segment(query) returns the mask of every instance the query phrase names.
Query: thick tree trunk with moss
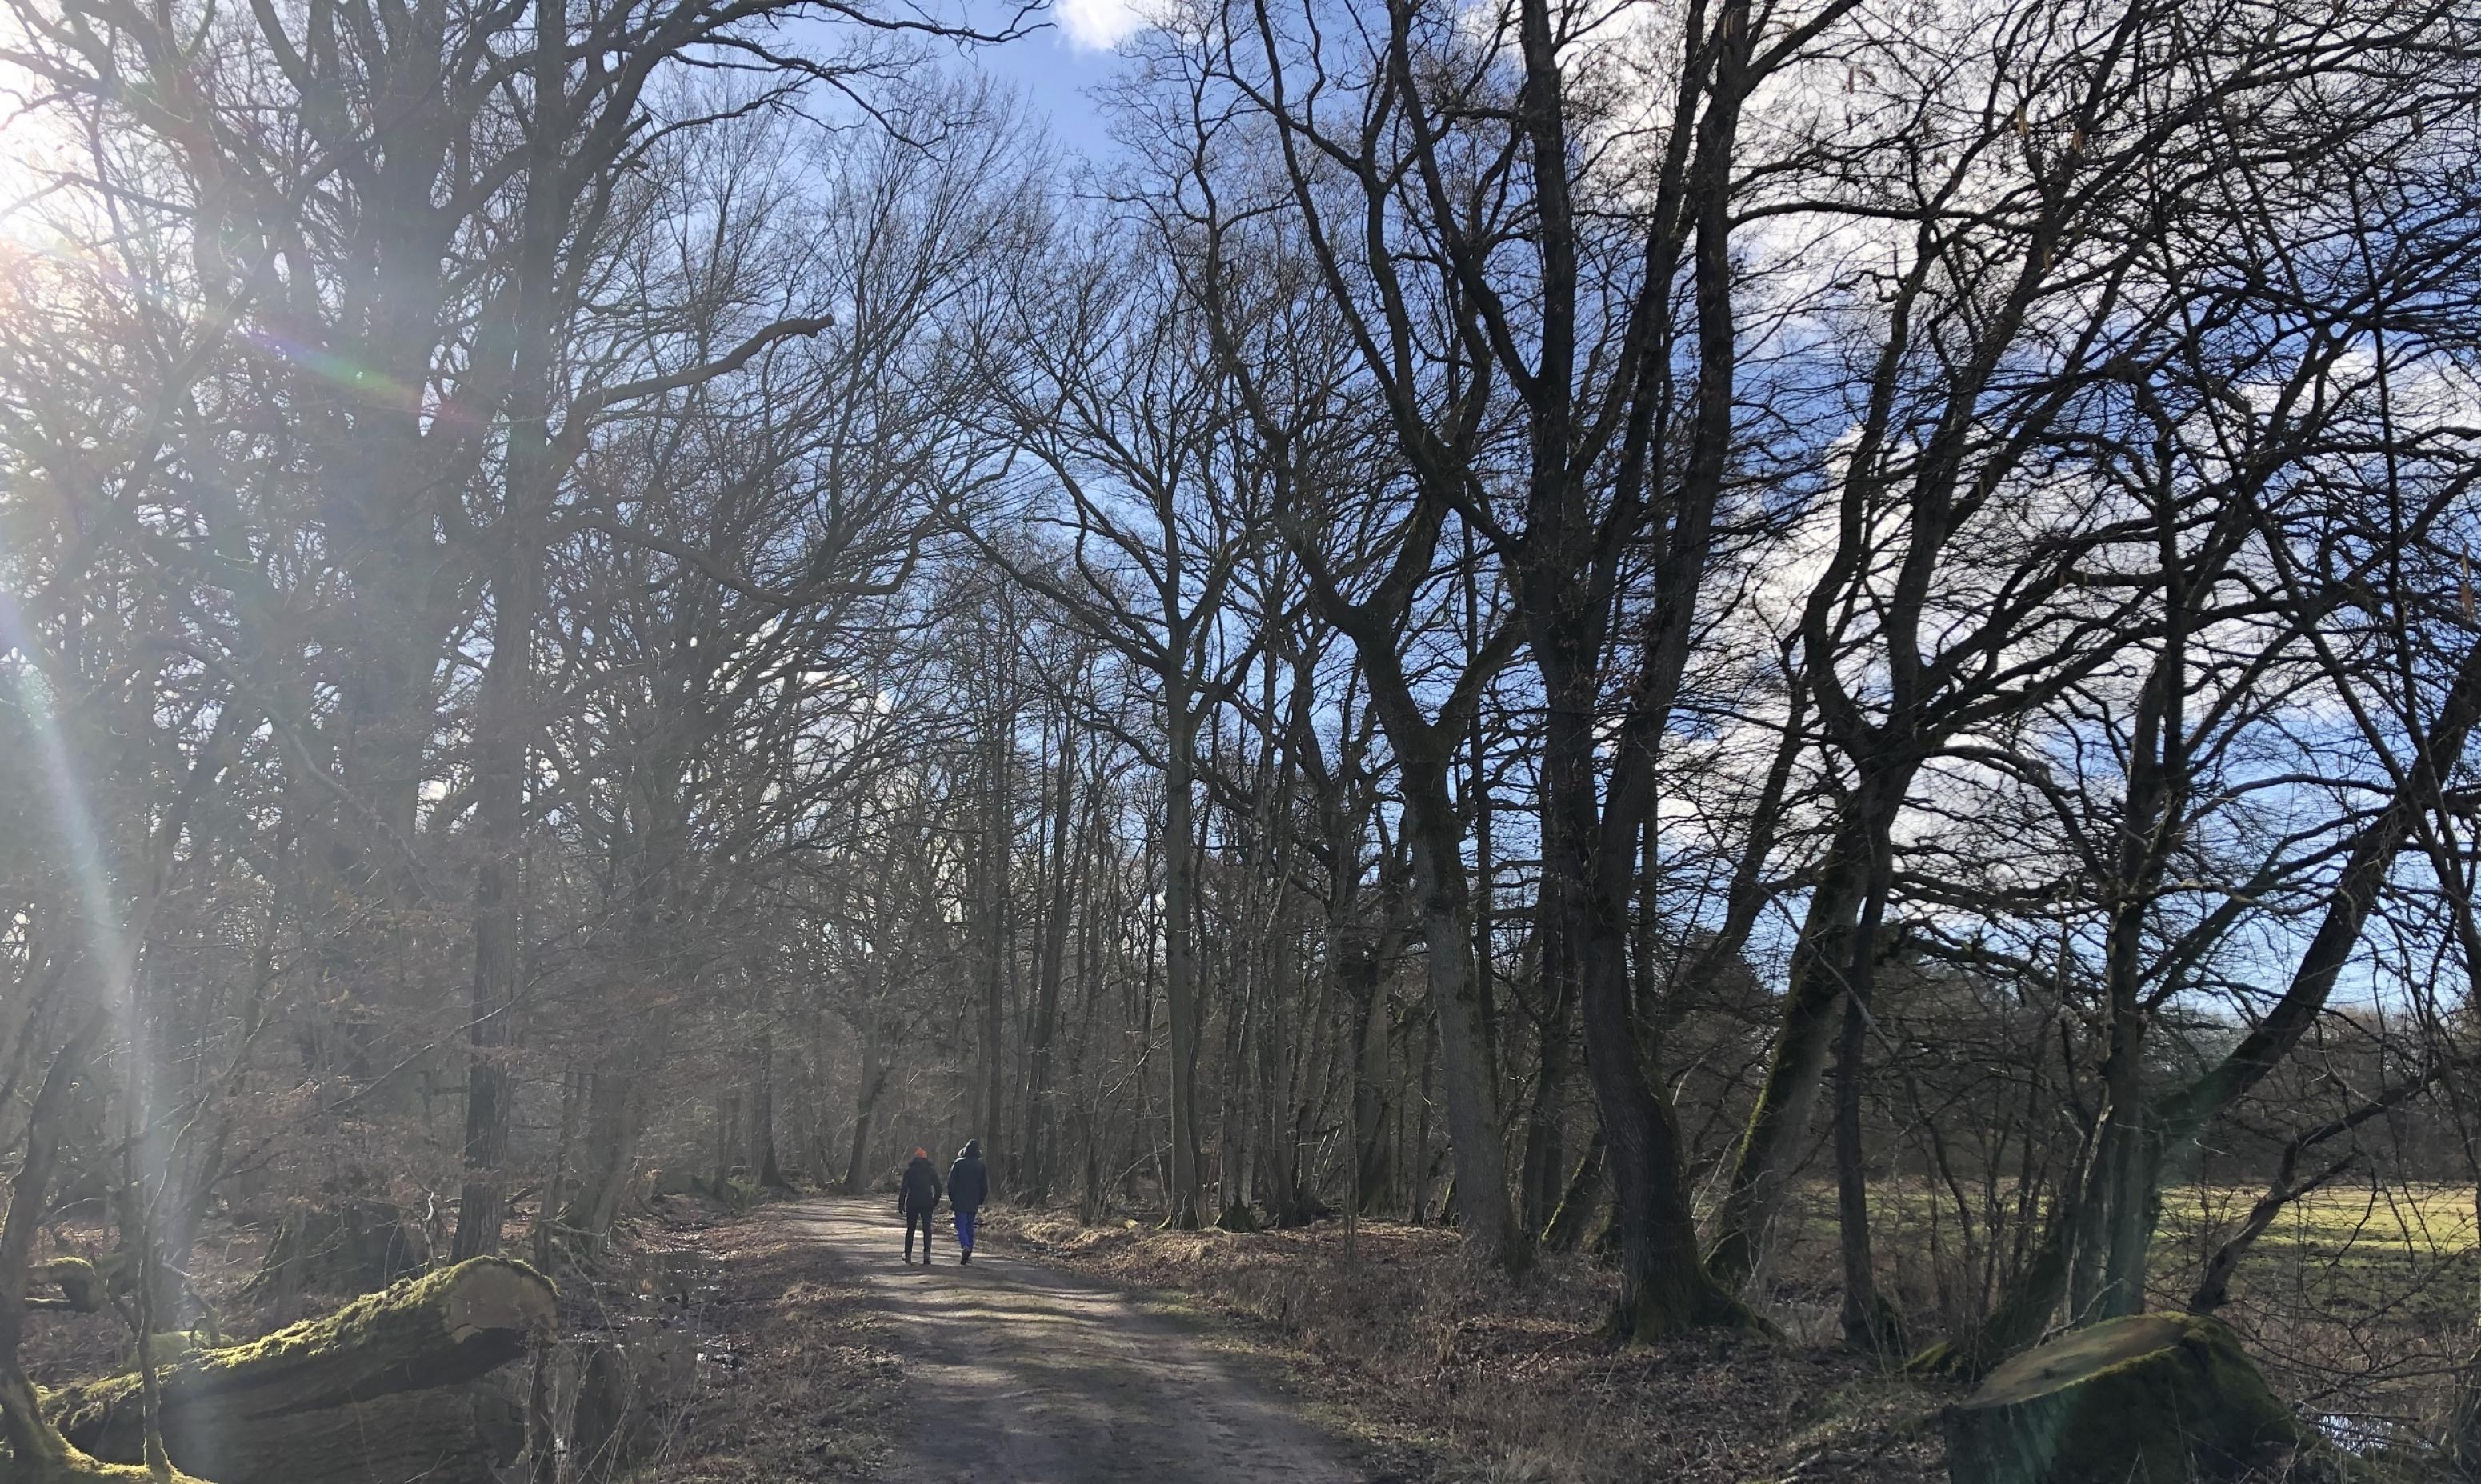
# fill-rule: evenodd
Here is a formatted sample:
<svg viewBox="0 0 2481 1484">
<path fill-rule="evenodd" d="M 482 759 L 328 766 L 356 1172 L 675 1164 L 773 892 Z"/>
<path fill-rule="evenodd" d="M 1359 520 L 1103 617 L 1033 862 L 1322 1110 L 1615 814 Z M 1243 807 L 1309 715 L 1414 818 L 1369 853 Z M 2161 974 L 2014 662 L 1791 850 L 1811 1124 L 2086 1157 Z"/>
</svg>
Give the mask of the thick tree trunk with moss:
<svg viewBox="0 0 2481 1484">
<path fill-rule="evenodd" d="M 1836 1036 L 1842 991 L 1840 968 L 1850 958 L 1851 919 L 1861 896 L 1860 861 L 1867 846 L 1849 822 L 1814 890 L 1802 932 L 1794 949 L 1783 1006 L 1759 1094 L 1736 1152 L 1734 1166 L 1707 1263 L 1717 1279 L 1737 1288 L 1755 1272 L 1809 1127 L 1812 1110 Z"/>
<path fill-rule="evenodd" d="M 1977 1392 L 1944 1415 L 1953 1484 L 2153 1484 L 2238 1478 L 2313 1442 L 2312 1435 L 2273 1393 L 2230 1329 L 2207 1317 L 2180 1314 L 2147 1314 L 2107 1321 L 2026 1352 L 1993 1372 Z"/>
<path fill-rule="evenodd" d="M 447 1462 L 478 1455 L 476 1404 L 464 1386 L 515 1357 L 554 1321 L 556 1294 L 550 1283 L 524 1263 L 485 1257 L 365 1296 L 334 1314 L 289 1327 L 249 1344 L 196 1352 L 159 1373 L 163 1431 L 174 1463 L 225 1484 L 390 1476 L 350 1471 L 379 1458 Z M 67 1389 L 46 1399 L 45 1414 L 70 1445 L 108 1462 L 138 1462 L 143 1445 L 140 1377 L 126 1374 Z M 313 1472 L 307 1465 L 313 1445 L 353 1451 L 332 1475 Z M 421 1476 L 439 1479 L 464 1475 L 434 1471 Z"/>
<path fill-rule="evenodd" d="M 1605 1179 L 1606 1136 L 1598 1123 L 1585 1151 L 1567 1180 L 1558 1204 L 1539 1237 L 1543 1249 L 1554 1252 L 1573 1252 L 1580 1245 L 1586 1224 L 1598 1206 L 1604 1204 L 1606 1194 Z"/>
</svg>

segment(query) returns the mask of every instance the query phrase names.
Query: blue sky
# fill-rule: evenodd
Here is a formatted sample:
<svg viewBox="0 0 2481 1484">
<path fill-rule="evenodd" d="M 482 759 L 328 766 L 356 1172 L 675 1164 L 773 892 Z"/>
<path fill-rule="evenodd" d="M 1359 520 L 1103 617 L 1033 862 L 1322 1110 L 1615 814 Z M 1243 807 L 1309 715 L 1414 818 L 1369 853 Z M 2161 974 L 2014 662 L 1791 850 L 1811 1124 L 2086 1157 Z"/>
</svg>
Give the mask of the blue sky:
<svg viewBox="0 0 2481 1484">
<path fill-rule="evenodd" d="M 1058 8 L 1034 34 L 1005 45 L 979 49 L 967 62 L 1023 96 L 1032 115 L 1063 147 L 1096 159 L 1113 148 L 1104 128 L 1099 108 L 1085 91 L 1113 74 L 1119 64 L 1114 54 L 1097 41 L 1119 26 L 1106 4 L 1088 2 Z"/>
</svg>

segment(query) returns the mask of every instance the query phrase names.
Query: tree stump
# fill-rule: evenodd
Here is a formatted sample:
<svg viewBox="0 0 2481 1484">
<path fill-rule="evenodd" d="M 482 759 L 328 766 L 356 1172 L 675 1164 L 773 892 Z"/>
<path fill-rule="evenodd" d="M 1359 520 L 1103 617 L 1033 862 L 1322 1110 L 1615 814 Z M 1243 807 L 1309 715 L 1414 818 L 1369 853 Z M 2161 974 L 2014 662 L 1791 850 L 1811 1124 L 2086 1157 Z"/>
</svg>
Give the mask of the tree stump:
<svg viewBox="0 0 2481 1484">
<path fill-rule="evenodd" d="M 2309 1431 L 2273 1393 L 2230 1329 L 2211 1318 L 2166 1312 L 2128 1316 L 2075 1332 L 2020 1355 L 1995 1369 L 1976 1392 L 1944 1413 L 1952 1484 L 2172 1484 L 2234 1478 L 2310 1442 Z"/>
</svg>

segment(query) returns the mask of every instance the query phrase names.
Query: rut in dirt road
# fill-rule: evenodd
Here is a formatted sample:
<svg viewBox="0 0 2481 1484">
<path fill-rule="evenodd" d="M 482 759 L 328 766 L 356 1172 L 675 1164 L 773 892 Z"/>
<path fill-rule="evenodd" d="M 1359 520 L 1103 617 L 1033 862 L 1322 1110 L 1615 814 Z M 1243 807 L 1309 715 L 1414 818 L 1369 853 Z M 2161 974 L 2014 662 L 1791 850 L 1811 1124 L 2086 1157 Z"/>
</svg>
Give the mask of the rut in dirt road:
<svg viewBox="0 0 2481 1484">
<path fill-rule="evenodd" d="M 980 1249 L 972 1267 L 956 1266 L 953 1240 L 942 1241 L 940 1265 L 928 1269 L 901 1264 L 899 1228 L 877 1202 L 810 1202 L 791 1212 L 897 1320 L 906 1377 L 905 1421 L 885 1477 L 912 1484 L 1046 1484 L 1283 1481 L 1345 1484 L 1365 1475 L 1283 1401 L 1238 1374 L 1172 1322 L 1147 1315 L 1107 1286 Z"/>
</svg>

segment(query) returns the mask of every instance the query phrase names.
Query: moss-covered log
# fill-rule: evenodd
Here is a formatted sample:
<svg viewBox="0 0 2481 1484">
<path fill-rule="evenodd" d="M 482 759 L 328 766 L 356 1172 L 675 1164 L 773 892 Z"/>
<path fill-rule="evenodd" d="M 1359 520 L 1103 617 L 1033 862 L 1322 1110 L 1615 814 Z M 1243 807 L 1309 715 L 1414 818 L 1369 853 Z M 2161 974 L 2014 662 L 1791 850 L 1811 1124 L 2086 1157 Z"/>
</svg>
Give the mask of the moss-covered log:
<svg viewBox="0 0 2481 1484">
<path fill-rule="evenodd" d="M 117 1254 L 100 1263 L 76 1256 L 61 1256 L 32 1264 L 26 1276 L 30 1291 L 49 1288 L 58 1289 L 61 1298 L 51 1301 L 39 1296 L 30 1300 L 29 1308 L 55 1308 L 79 1313 L 95 1313 L 101 1308 L 109 1293 L 118 1290 L 120 1255 Z"/>
<path fill-rule="evenodd" d="M 168 1449 L 180 1464 L 221 1484 L 496 1484 L 499 1470 L 516 1457 L 524 1441 L 524 1417 L 516 1399 L 496 1387 L 469 1384 L 385 1396 L 369 1402 L 224 1421 L 193 1416 L 178 1438 L 168 1438 Z"/>
<path fill-rule="evenodd" d="M 2307 1429 L 2272 1393 L 2229 1328 L 2209 1318 L 2181 1314 L 2147 1314 L 2107 1321 L 2029 1350 L 1995 1369 L 1976 1392 L 1945 1413 L 1950 1477 L 1956 1484 L 2186 1484 L 2186 1480 L 2229 1480 L 2277 1460 L 2311 1441 Z"/>
<path fill-rule="evenodd" d="M 451 1395 L 415 1401 L 405 1394 L 457 1388 L 521 1354 L 530 1336 L 553 1323 L 556 1294 L 548 1282 L 524 1263 L 485 1257 L 358 1299 L 333 1314 L 275 1332 L 250 1344 L 196 1351 L 159 1373 L 164 1432 L 174 1462 L 224 1484 L 317 1478 L 300 1453 L 325 1437 L 366 1453 L 380 1445 L 405 1456 L 467 1448 L 471 1416 L 445 1419 L 457 1439 L 440 1432 L 440 1408 L 471 1407 Z M 50 1398 L 46 1411 L 71 1444 L 105 1461 L 136 1462 L 141 1445 L 139 1377 L 128 1374 L 69 1389 Z M 251 1459 L 292 1458 L 281 1473 L 248 1472 Z M 377 1478 L 379 1474 L 347 1472 L 332 1477 Z"/>
</svg>

